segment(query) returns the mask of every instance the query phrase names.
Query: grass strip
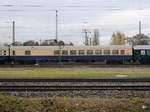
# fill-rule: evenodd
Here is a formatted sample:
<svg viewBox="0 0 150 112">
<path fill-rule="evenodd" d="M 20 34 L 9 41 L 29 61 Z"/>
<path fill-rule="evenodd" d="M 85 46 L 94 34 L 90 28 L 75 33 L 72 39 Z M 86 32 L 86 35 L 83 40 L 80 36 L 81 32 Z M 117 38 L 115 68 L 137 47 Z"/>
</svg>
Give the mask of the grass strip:
<svg viewBox="0 0 150 112">
<path fill-rule="evenodd" d="M 0 77 L 115 77 L 119 75 L 124 75 L 130 77 L 149 77 L 150 75 L 150 73 L 86 73 L 88 72 L 84 73 L 85 72 L 81 73 L 76 73 L 75 71 L 75 73 L 59 72 L 57 73 L 36 73 L 20 74 L 1 74 Z"/>
</svg>

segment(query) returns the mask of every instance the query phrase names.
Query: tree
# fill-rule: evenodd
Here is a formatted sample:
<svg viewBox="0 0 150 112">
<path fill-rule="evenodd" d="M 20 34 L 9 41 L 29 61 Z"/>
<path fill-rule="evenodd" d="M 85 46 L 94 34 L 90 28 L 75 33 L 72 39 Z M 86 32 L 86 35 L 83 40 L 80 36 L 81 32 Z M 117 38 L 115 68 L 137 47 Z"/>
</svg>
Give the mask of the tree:
<svg viewBox="0 0 150 112">
<path fill-rule="evenodd" d="M 60 41 L 59 40 L 58 45 L 65 45 L 64 41 Z"/>
<path fill-rule="evenodd" d="M 138 34 L 128 39 L 128 43 L 134 46 L 135 45 L 149 45 L 150 43 L 150 37 L 146 35 L 142 34 Z"/>
<path fill-rule="evenodd" d="M 35 45 L 35 46 L 39 46 L 39 44 L 36 40 Z"/>
<path fill-rule="evenodd" d="M 41 46 L 56 46 L 58 44 L 56 39 L 50 39 L 48 40 L 44 40 L 41 44 Z"/>
<path fill-rule="evenodd" d="M 33 40 L 29 40 L 25 42 L 24 41 L 23 46 L 35 46 L 35 41 Z"/>
<path fill-rule="evenodd" d="M 15 42 L 11 44 L 14 46 L 22 46 L 22 43 L 20 42 L 15 41 Z"/>
<path fill-rule="evenodd" d="M 69 46 L 73 46 L 74 45 L 71 41 L 69 44 Z"/>
<path fill-rule="evenodd" d="M 124 34 L 120 32 L 115 32 L 117 33 L 113 33 L 111 39 L 111 45 L 124 45 L 125 43 L 125 41 L 127 38 Z"/>
</svg>

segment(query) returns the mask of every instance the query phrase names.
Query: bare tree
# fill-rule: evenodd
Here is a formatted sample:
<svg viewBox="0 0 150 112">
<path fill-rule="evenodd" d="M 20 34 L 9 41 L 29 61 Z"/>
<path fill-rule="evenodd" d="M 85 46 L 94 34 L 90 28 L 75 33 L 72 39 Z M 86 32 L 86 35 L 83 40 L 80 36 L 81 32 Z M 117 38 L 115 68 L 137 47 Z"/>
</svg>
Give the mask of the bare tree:
<svg viewBox="0 0 150 112">
<path fill-rule="evenodd" d="M 23 46 L 36 46 L 37 44 L 38 43 L 33 40 L 29 40 L 25 42 L 24 41 Z"/>
<path fill-rule="evenodd" d="M 134 46 L 135 45 L 149 45 L 150 43 L 150 37 L 146 35 L 142 34 L 138 34 L 128 39 L 128 43 Z"/>
<path fill-rule="evenodd" d="M 128 38 L 125 36 L 126 35 L 120 32 L 115 32 L 117 33 L 113 33 L 111 39 L 111 45 L 124 45 L 125 44 L 125 40 Z"/>
</svg>

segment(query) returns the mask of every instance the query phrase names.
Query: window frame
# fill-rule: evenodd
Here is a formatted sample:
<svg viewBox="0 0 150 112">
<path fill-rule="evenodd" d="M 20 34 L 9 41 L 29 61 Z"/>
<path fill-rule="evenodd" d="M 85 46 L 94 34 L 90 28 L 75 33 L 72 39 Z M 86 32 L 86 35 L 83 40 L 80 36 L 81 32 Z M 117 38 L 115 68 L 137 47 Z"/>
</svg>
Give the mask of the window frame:
<svg viewBox="0 0 150 112">
<path fill-rule="evenodd" d="M 119 55 L 119 50 L 115 49 L 113 50 L 112 51 L 112 55 Z"/>
<path fill-rule="evenodd" d="M 150 55 L 150 50 L 147 50 L 146 52 L 149 57 Z"/>
<path fill-rule="evenodd" d="M 6 56 L 7 52 L 6 54 L 6 50 L 3 50 L 3 55 Z"/>
<path fill-rule="evenodd" d="M 79 56 L 84 56 L 85 54 L 85 50 L 79 50 L 78 52 Z M 81 52 L 82 52 L 82 53 L 81 54 Z"/>
<path fill-rule="evenodd" d="M 60 56 L 61 53 L 60 50 L 54 50 L 54 56 Z M 56 53 L 57 52 L 59 53 Z"/>
<path fill-rule="evenodd" d="M 29 50 L 25 50 L 24 54 L 26 55 L 24 56 L 31 56 L 31 51 Z"/>
<path fill-rule="evenodd" d="M 125 55 L 125 50 L 121 49 L 123 50 L 120 50 L 120 55 Z"/>
<path fill-rule="evenodd" d="M 94 53 L 94 51 L 92 50 L 87 50 L 87 55 L 93 55 Z"/>
<path fill-rule="evenodd" d="M 62 50 L 62 56 L 67 56 L 68 54 L 68 50 Z"/>
<path fill-rule="evenodd" d="M 16 51 L 14 49 L 12 52 L 13 57 L 14 56 L 16 55 Z"/>
<path fill-rule="evenodd" d="M 110 55 L 110 50 L 103 50 L 103 54 L 106 55 Z M 108 53 L 105 52 L 108 51 Z"/>
<path fill-rule="evenodd" d="M 77 51 L 75 50 L 70 50 L 70 55 L 72 56 L 76 56 L 77 55 Z M 73 52 L 74 52 L 74 53 L 73 54 Z"/>
<path fill-rule="evenodd" d="M 3 54 L 3 51 L 1 49 L 0 51 L 0 56 L 4 55 Z"/>
<path fill-rule="evenodd" d="M 145 56 L 146 55 L 146 51 L 144 50 L 140 50 L 140 54 L 141 56 Z"/>
<path fill-rule="evenodd" d="M 97 50 L 95 50 L 95 55 L 102 55 L 102 50 Z M 98 51 L 100 52 L 98 53 L 97 51 Z"/>
</svg>

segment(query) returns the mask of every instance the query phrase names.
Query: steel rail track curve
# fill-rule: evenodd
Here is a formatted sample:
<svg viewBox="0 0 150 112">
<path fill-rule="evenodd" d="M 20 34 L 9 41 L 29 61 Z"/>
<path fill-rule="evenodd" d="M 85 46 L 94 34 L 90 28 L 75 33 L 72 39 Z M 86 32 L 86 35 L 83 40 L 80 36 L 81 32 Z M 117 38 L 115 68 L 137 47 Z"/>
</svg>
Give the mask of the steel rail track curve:
<svg viewBox="0 0 150 112">
<path fill-rule="evenodd" d="M 0 86 L 0 92 L 7 91 L 16 92 L 20 91 L 24 91 L 28 92 L 29 91 L 36 92 L 41 91 L 39 92 L 50 91 L 66 91 L 81 90 L 114 90 L 123 91 L 121 90 L 128 91 L 126 90 L 135 91 L 150 91 L 150 86 Z"/>
</svg>

